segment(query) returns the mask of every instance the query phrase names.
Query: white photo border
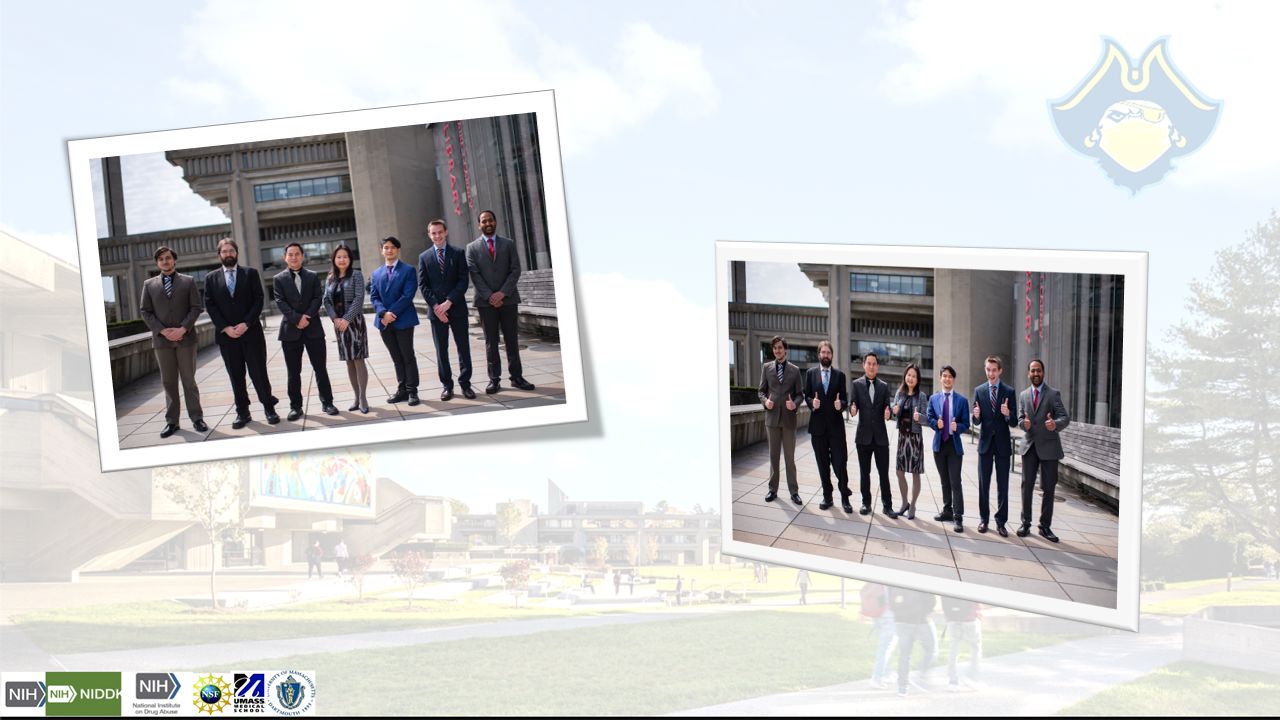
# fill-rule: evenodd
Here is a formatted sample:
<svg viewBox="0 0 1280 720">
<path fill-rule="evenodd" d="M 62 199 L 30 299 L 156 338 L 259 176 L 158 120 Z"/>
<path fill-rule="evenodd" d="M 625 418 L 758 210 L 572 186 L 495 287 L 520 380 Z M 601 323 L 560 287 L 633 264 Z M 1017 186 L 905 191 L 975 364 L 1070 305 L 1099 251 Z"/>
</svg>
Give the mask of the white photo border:
<svg viewBox="0 0 1280 720">
<path fill-rule="evenodd" d="M 727 509 L 722 527 L 722 550 L 725 554 L 922 591 L 1130 631 L 1138 631 L 1142 511 L 1141 498 L 1146 358 L 1148 254 L 1144 252 L 1082 251 L 915 246 L 801 244 L 795 243 L 716 241 L 717 367 L 719 402 L 721 508 Z M 734 540 L 732 522 L 731 436 L 729 394 L 728 312 L 731 265 L 733 261 L 903 267 L 1123 275 L 1125 324 L 1122 342 L 1122 393 L 1116 607 L 1110 608 L 833 558 Z"/>
<path fill-rule="evenodd" d="M 524 93 L 435 102 L 67 141 L 67 148 L 83 291 L 100 463 L 103 472 L 241 457 L 249 457 L 510 429 L 588 421 L 576 299 L 554 91 L 542 90 Z M 92 159 L 314 135 L 523 114 L 536 113 L 548 229 L 565 388 L 565 403 L 489 412 L 320 429 L 314 431 L 231 438 L 187 444 L 121 449 L 106 323 L 101 313 L 104 301 L 90 163 Z"/>
</svg>

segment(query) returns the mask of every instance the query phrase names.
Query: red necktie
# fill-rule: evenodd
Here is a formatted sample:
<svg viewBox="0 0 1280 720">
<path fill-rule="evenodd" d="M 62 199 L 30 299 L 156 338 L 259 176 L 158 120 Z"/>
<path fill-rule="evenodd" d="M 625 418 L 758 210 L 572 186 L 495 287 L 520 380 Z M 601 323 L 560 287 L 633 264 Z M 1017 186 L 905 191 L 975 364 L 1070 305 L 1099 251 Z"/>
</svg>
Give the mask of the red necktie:
<svg viewBox="0 0 1280 720">
<path fill-rule="evenodd" d="M 1038 406 L 1039 394 L 1038 388 L 1033 389 L 1033 411 L 1038 410 Z"/>
</svg>

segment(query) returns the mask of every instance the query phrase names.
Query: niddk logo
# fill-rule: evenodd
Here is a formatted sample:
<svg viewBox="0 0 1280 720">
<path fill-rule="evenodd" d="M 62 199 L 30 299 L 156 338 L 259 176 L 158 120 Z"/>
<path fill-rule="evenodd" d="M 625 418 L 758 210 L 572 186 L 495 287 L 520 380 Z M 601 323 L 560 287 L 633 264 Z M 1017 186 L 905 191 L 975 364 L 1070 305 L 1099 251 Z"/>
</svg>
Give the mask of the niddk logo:
<svg viewBox="0 0 1280 720">
<path fill-rule="evenodd" d="M 1165 37 L 1152 44 L 1136 64 L 1114 40 L 1104 38 L 1103 56 L 1093 71 L 1066 97 L 1050 104 L 1053 120 L 1062 139 L 1072 148 L 1095 159 L 1113 181 L 1135 193 L 1143 187 L 1160 181 L 1171 170 L 1173 159 L 1195 152 L 1207 141 L 1217 123 L 1222 104 L 1202 95 L 1180 74 L 1169 59 Z"/>
<path fill-rule="evenodd" d="M 267 682 L 268 692 L 267 702 L 271 710 L 277 714 L 292 716 L 306 714 L 314 714 L 315 692 L 315 684 L 311 673 L 292 670 L 277 672 Z"/>
<path fill-rule="evenodd" d="M 121 672 L 47 672 L 46 677 L 47 697 L 46 716 L 119 716 L 121 712 Z"/>
</svg>

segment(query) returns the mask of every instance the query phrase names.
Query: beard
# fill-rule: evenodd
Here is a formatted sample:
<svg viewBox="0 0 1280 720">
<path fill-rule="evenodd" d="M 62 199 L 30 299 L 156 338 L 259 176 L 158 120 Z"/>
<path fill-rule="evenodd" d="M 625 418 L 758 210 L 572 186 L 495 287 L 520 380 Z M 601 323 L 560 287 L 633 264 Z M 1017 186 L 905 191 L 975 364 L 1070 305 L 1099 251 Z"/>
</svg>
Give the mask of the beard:
<svg viewBox="0 0 1280 720">
<path fill-rule="evenodd" d="M 829 368 L 832 364 L 832 360 L 828 358 L 820 358 L 820 362 L 821 366 L 825 368 Z"/>
<path fill-rule="evenodd" d="M 238 256 L 231 256 L 229 257 L 225 257 L 221 259 L 221 263 L 225 268 L 229 268 L 235 266 L 237 262 Z"/>
</svg>

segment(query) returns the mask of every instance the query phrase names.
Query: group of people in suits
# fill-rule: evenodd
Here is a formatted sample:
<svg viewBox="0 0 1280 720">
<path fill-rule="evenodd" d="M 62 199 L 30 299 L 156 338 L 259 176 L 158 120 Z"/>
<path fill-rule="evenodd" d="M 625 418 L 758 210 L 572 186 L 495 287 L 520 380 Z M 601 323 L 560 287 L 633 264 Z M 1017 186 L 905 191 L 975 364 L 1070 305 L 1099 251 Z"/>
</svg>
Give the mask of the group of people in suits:
<svg viewBox="0 0 1280 720">
<path fill-rule="evenodd" d="M 391 236 L 380 243 L 384 263 L 374 270 L 367 285 L 346 243 L 333 248 L 331 269 L 326 279 L 306 268 L 303 245 L 291 242 L 284 250 L 286 269 L 273 277 L 273 300 L 283 316 L 278 335 L 287 370 L 291 422 L 304 416 L 301 374 L 303 353 L 309 358 L 323 413 L 338 415 L 327 370 L 325 334 L 321 321 L 322 308 L 334 327 L 340 360 L 345 361 L 355 400 L 349 410 L 368 414 L 367 382 L 368 334 L 364 316 L 365 291 L 374 307 L 375 324 L 396 368 L 397 390 L 386 401 L 418 406 L 418 367 L 413 345 L 414 328 L 420 323 L 413 301 L 420 291 L 429 309 L 443 401 L 452 400 L 454 382 L 449 356 L 450 335 L 457 348 L 462 395 L 474 400 L 466 298 L 469 279 L 475 286 L 475 300 L 485 337 L 489 377 L 488 394 L 500 391 L 499 331 L 504 338 L 511 384 L 524 391 L 536 388 L 523 378 L 517 335 L 520 263 L 514 241 L 496 234 L 496 215 L 487 209 L 477 217 L 481 235 L 464 250 L 448 245 L 447 223 L 437 218 L 426 229 L 433 246 L 419 255 L 417 269 L 399 260 L 401 241 Z M 205 276 L 205 303 L 233 392 L 236 414 L 232 429 L 244 428 L 251 420 L 246 371 L 269 424 L 280 423 L 267 371 L 267 348 L 260 318 L 266 298 L 258 270 L 238 264 L 238 244 L 228 236 L 216 246 L 222 268 Z M 193 327 L 203 308 L 194 278 L 176 271 L 177 254 L 163 245 L 153 255 L 160 273 L 143 283 L 141 317 L 150 330 L 166 400 L 164 439 L 179 430 L 180 383 L 192 424 L 198 432 L 208 432 L 194 372 L 198 344 Z"/>
<path fill-rule="evenodd" d="M 940 390 L 927 397 L 921 389 L 919 365 L 908 364 L 896 393 L 878 375 L 881 363 L 873 351 L 863 357 L 863 375 L 850 381 L 833 363 L 833 344 L 824 340 L 818 346 L 819 364 L 804 372 L 787 360 L 788 344 L 783 337 L 774 337 L 770 345 L 775 359 L 764 364 L 758 395 L 764 409 L 770 456 L 767 502 L 777 499 L 783 460 L 792 503 L 803 505 L 796 477 L 794 454 L 798 411 L 801 402 L 810 410 L 808 427 L 822 488 L 821 510 L 832 508 L 834 490 L 839 489 L 843 511 L 853 513 L 847 467 L 846 415 L 858 419 L 854 440 L 860 469 L 861 515 L 871 514 L 871 466 L 876 465 L 883 511 L 889 519 L 901 515 L 914 521 L 924 466 L 923 428 L 933 429 L 932 453 L 940 481 L 943 508 L 933 519 L 954 524 L 954 532 L 963 532 L 964 496 L 960 470 L 964 453 L 962 438 L 972 427 L 978 427 L 979 533 L 988 533 L 991 519 L 990 490 L 993 468 L 997 485 L 996 530 L 1002 537 L 1008 537 L 1008 485 L 1013 449 L 1011 428 L 1020 427 L 1024 433 L 1019 452 L 1023 458 L 1021 537 L 1029 536 L 1036 479 L 1040 477 L 1043 496 L 1038 523 L 1039 534 L 1054 543 L 1059 541 L 1051 529 L 1058 463 L 1064 456 L 1059 432 L 1071 421 L 1058 391 L 1044 383 L 1044 361 L 1035 358 L 1028 363 L 1029 386 L 1019 394 L 1001 379 L 1004 364 L 999 356 L 987 356 L 984 365 L 987 381 L 974 389 L 973 402 L 953 388 L 957 374 L 952 366 L 944 364 L 939 373 Z M 894 511 L 889 472 L 889 421 L 895 421 L 898 432 L 896 468 L 903 505 Z M 913 478 L 909 501 L 906 474 Z"/>
</svg>

